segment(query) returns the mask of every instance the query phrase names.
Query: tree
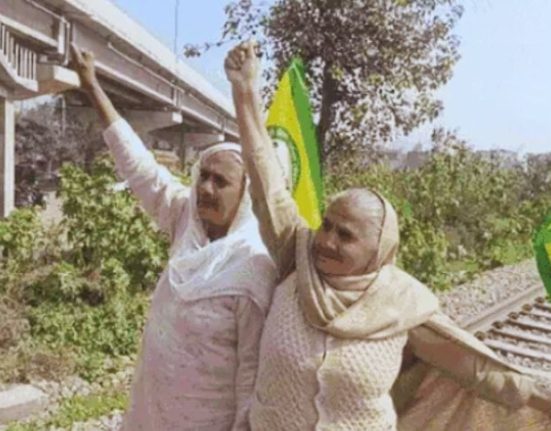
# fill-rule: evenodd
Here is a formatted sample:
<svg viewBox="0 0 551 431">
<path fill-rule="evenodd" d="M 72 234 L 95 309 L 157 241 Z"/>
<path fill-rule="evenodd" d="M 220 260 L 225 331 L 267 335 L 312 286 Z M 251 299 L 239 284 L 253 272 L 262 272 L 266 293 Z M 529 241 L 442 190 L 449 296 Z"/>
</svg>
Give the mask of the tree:
<svg viewBox="0 0 551 431">
<path fill-rule="evenodd" d="M 81 166 L 89 167 L 97 154 L 104 148 L 99 131 L 93 122 L 82 118 L 78 110 L 72 109 L 65 112 L 59 112 L 58 100 L 53 99 L 23 112 L 18 116 L 16 126 L 16 202 L 17 206 L 25 206 L 31 204 L 43 203 L 42 183 L 53 180 L 56 176 L 59 169 L 64 162 L 71 162 Z"/>
<path fill-rule="evenodd" d="M 397 131 L 408 133 L 423 122 L 436 118 L 442 110 L 442 104 L 435 96 L 435 90 L 450 79 L 453 67 L 458 60 L 458 39 L 452 32 L 463 10 L 456 0 L 274 0 L 270 5 L 254 3 L 250 0 L 239 0 L 230 3 L 225 7 L 226 20 L 220 41 L 199 46 L 187 45 L 184 52 L 188 56 L 196 56 L 215 45 L 255 37 L 261 45 L 268 64 L 265 74 L 269 91 L 273 91 L 275 81 L 294 55 L 298 55 L 305 61 L 314 109 L 318 123 L 318 137 L 323 159 L 336 147 L 348 146 L 355 148 L 390 140 Z"/>
</svg>

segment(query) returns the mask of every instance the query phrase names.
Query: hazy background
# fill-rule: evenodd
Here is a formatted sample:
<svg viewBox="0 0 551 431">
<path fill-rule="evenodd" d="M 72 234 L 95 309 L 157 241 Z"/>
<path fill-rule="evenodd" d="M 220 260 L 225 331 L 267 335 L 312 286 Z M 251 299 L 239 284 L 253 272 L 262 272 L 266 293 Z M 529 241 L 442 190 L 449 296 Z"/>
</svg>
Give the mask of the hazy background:
<svg viewBox="0 0 551 431">
<path fill-rule="evenodd" d="M 455 68 L 453 79 L 440 92 L 445 107 L 444 114 L 436 123 L 455 130 L 476 149 L 489 149 L 500 148 L 522 152 L 551 152 L 551 51 L 548 44 L 551 39 L 551 2 L 547 0 L 470 0 L 464 2 L 465 12 L 457 27 L 457 33 L 460 37 L 462 58 Z M 229 0 L 210 0 L 190 3 L 179 1 L 177 48 L 180 54 L 185 43 L 198 43 L 217 40 L 225 18 L 223 9 Z M 173 48 L 175 37 L 175 0 L 113 0 L 123 9 L 167 45 Z M 205 76 L 217 87 L 229 96 L 229 89 L 221 66 L 228 46 L 213 50 L 200 58 L 186 61 Z M 409 147 L 425 138 L 433 125 L 426 125 L 408 138 L 400 138 L 394 146 Z"/>
</svg>

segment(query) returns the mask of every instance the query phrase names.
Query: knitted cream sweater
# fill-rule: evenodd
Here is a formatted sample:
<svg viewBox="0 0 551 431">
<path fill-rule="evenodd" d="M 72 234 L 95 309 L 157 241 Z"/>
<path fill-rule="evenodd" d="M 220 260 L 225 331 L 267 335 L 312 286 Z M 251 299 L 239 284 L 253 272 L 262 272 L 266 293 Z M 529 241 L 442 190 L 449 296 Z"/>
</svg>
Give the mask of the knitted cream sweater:
<svg viewBox="0 0 551 431">
<path fill-rule="evenodd" d="M 250 415 L 251 426 L 253 431 L 305 431 L 309 430 L 324 431 L 391 431 L 396 429 L 396 415 L 389 391 L 400 370 L 402 351 L 407 339 L 405 334 L 378 340 L 357 340 L 337 339 L 308 325 L 299 307 L 296 289 L 296 273 L 292 274 L 276 289 L 262 338 L 258 374 Z"/>
</svg>

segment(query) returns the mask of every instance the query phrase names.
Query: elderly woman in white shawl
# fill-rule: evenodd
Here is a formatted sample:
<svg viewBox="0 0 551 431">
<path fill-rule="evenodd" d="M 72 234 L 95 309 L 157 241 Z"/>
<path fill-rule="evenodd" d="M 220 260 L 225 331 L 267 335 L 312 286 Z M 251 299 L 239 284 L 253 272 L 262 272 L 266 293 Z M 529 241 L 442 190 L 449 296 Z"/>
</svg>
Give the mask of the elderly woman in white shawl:
<svg viewBox="0 0 551 431">
<path fill-rule="evenodd" d="M 521 421 L 532 429 L 551 429 L 551 424 L 546 416 L 530 408 L 528 416 L 508 414 L 507 410 L 499 407 L 500 416 L 469 416 L 476 406 L 468 401 L 478 396 L 513 409 L 529 406 L 551 412 L 551 397 L 531 379 L 505 363 L 476 339 L 456 326 L 438 310 L 438 301 L 427 287 L 394 265 L 399 243 L 397 215 L 388 201 L 378 194 L 364 189 L 347 190 L 333 199 L 324 216 L 321 228 L 316 232 L 310 231 L 299 217 L 294 203 L 277 168 L 276 156 L 264 124 L 256 82 L 259 66 L 253 43 L 247 41 L 230 51 L 225 62 L 226 73 L 231 82 L 246 166 L 250 177 L 253 207 L 259 220 L 261 234 L 278 268 L 280 283 L 276 288 L 261 340 L 259 367 L 250 416 L 251 428 L 258 431 L 329 430 L 333 431 L 422 430 L 520 430 Z M 400 371 L 406 342 L 418 358 L 445 373 L 465 389 L 467 397 L 460 391 L 439 393 L 444 384 L 433 385 L 435 377 L 409 393 L 410 397 L 399 421 L 390 391 Z M 529 425 L 518 418 L 538 421 Z"/>
<path fill-rule="evenodd" d="M 92 53 L 83 53 L 73 46 L 76 67 L 81 79 L 81 83 L 107 126 L 104 137 L 115 159 L 117 169 L 160 228 L 170 235 L 171 245 L 168 265 L 162 275 L 154 292 L 131 394 L 131 401 L 122 429 L 130 431 L 194 430 L 223 431 L 248 429 L 247 415 L 257 367 L 258 345 L 275 278 L 275 269 L 259 237 L 257 223 L 252 212 L 240 147 L 234 144 L 217 144 L 202 153 L 193 173 L 193 184 L 191 191 L 158 164 L 131 128 L 118 114 L 96 79 Z"/>
</svg>

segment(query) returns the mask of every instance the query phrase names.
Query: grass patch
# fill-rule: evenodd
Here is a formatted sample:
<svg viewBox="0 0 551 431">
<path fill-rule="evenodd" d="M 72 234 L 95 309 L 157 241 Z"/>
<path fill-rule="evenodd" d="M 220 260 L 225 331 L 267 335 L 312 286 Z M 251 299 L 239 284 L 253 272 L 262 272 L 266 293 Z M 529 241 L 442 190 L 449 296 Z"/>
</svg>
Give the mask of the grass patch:
<svg viewBox="0 0 551 431">
<path fill-rule="evenodd" d="M 16 318 L 0 313 L 0 329 L 19 319 L 26 321 L 21 330 L 6 332 L 4 343 L 0 341 L 0 381 L 7 383 L 29 382 L 34 379 L 61 380 L 67 376 L 76 373 L 88 381 L 95 381 L 104 375 L 120 371 L 124 365 L 123 360 L 136 354 L 142 329 L 149 304 L 149 294 L 145 292 L 138 292 L 134 294 L 121 293 L 108 302 L 95 306 L 83 304 L 45 302 L 36 306 L 27 306 Z"/>
<path fill-rule="evenodd" d="M 9 425 L 5 431 L 32 431 L 51 428 L 51 427 L 69 429 L 75 422 L 84 422 L 102 417 L 115 410 L 125 410 L 128 400 L 128 394 L 125 391 L 116 393 L 95 394 L 86 396 L 76 396 L 63 400 L 59 408 L 52 417 L 44 420 L 38 420 L 24 424 L 13 423 Z"/>
</svg>

